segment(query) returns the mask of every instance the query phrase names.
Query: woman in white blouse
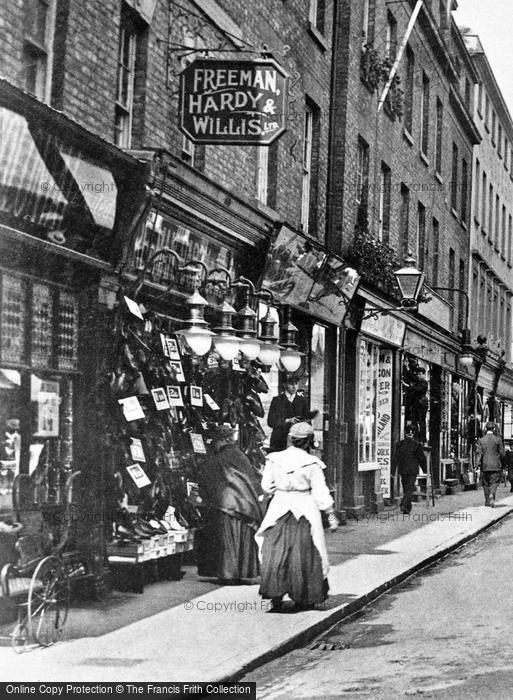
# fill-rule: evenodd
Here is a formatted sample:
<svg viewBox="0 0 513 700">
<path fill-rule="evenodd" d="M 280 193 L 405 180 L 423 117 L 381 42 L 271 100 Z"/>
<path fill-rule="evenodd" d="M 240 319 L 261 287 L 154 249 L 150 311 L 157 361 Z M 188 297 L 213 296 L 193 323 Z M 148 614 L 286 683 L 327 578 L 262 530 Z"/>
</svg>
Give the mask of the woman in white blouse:
<svg viewBox="0 0 513 700">
<path fill-rule="evenodd" d="M 339 524 L 333 509 L 333 500 L 326 484 L 323 472 L 325 466 L 323 462 L 308 452 L 313 442 L 314 431 L 311 425 L 304 421 L 292 426 L 289 433 L 289 445 L 286 450 L 268 454 L 262 478 L 262 490 L 272 497 L 267 513 L 255 537 L 258 545 L 261 564 L 261 578 L 260 595 L 273 601 L 273 610 L 280 610 L 283 596 L 287 594 L 297 607 L 309 607 L 323 602 L 328 594 L 327 576 L 329 567 L 320 510 L 327 512 L 330 531 L 336 530 Z"/>
</svg>

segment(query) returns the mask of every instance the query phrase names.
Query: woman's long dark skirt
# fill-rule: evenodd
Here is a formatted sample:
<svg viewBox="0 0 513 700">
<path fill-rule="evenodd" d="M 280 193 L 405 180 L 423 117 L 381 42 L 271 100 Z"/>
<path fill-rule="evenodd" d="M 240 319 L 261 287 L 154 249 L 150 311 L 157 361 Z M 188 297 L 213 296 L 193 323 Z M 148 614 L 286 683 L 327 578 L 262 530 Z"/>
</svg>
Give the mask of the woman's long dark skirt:
<svg viewBox="0 0 513 700">
<path fill-rule="evenodd" d="M 197 545 L 198 563 L 198 575 L 203 576 L 214 576 L 227 581 L 234 581 L 258 577 L 260 572 L 258 556 L 258 549 L 254 539 L 255 529 L 242 520 L 219 511 L 212 511 L 207 518 L 205 526 L 199 534 Z"/>
<path fill-rule="evenodd" d="M 278 520 L 275 526 L 265 530 L 262 551 L 261 578 L 260 594 L 265 598 L 280 598 L 286 594 L 298 605 L 308 606 L 318 604 L 326 600 L 328 593 L 328 584 L 323 575 L 321 557 L 312 540 L 310 522 L 303 516 L 298 522 L 290 511 Z"/>
</svg>

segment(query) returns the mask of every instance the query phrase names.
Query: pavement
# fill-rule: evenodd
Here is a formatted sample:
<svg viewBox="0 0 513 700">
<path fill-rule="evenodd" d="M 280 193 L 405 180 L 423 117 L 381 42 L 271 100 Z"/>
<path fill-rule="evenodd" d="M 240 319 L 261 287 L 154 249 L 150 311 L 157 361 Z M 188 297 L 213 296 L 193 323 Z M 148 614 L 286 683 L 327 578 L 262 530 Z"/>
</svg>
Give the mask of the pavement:
<svg viewBox="0 0 513 700">
<path fill-rule="evenodd" d="M 213 580 L 197 578 L 194 567 L 186 566 L 183 580 L 150 583 L 141 594 L 115 592 L 107 601 L 83 603 L 71 609 L 63 640 L 50 648 L 29 648 L 26 653 L 17 656 L 6 642 L 0 648 L 0 681 L 56 681 L 165 682 L 176 681 L 213 682 L 239 679 L 250 670 L 306 642 L 366 605 L 394 585 L 449 553 L 513 512 L 513 496 L 505 486 L 499 486 L 496 508 L 484 507 L 482 489 L 437 498 L 434 506 L 424 501 L 414 504 L 412 513 L 405 517 L 396 507 L 349 523 L 334 533 L 326 533 L 331 567 L 329 576 L 330 596 L 326 603 L 313 610 L 294 612 L 287 606 L 283 613 L 272 613 L 268 602 L 260 599 L 257 582 L 236 586 L 222 586 Z"/>
</svg>

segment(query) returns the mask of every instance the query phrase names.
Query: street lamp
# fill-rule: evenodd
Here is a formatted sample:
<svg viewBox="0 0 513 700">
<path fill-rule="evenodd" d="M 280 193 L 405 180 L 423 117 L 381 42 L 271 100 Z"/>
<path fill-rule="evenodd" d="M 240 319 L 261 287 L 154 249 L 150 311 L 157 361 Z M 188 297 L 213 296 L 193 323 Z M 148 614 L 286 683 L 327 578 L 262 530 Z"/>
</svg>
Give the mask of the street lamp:
<svg viewBox="0 0 513 700">
<path fill-rule="evenodd" d="M 401 296 L 400 306 L 386 308 L 376 307 L 366 307 L 361 316 L 362 321 L 373 317 L 376 318 L 380 315 L 385 315 L 397 311 L 409 311 L 416 310 L 418 305 L 418 298 L 424 283 L 425 273 L 417 269 L 415 265 L 415 261 L 410 253 L 404 261 L 403 267 L 394 272 Z"/>
<path fill-rule="evenodd" d="M 281 337 L 280 342 L 283 348 L 280 355 L 280 361 L 285 371 L 292 373 L 298 370 L 301 364 L 303 353 L 299 352 L 297 341 L 298 328 L 291 322 L 291 308 L 288 304 L 284 310 L 284 321 L 280 327 Z"/>
<path fill-rule="evenodd" d="M 418 270 L 415 265 L 415 261 L 410 253 L 405 260 L 402 268 L 394 272 L 401 295 L 401 307 L 417 307 L 417 300 L 423 285 L 425 277 L 425 273 Z"/>
</svg>

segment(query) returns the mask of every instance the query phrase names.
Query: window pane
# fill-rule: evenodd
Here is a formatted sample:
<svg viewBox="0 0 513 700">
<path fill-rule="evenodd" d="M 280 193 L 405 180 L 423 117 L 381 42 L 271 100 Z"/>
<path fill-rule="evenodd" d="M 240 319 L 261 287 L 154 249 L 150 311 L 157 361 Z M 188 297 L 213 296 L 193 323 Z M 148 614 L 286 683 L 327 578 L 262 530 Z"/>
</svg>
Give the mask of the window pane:
<svg viewBox="0 0 513 700">
<path fill-rule="evenodd" d="M 0 426 L 1 434 L 0 447 L 0 510 L 12 510 L 13 506 L 12 499 L 12 490 L 14 478 L 19 472 L 21 448 L 21 432 L 20 428 L 21 402 L 21 376 L 20 372 L 6 368 L 0 368 Z"/>
<path fill-rule="evenodd" d="M 27 360 L 26 348 L 27 304 L 27 285 L 24 279 L 5 274 L 2 278 L 2 286 L 1 297 L 2 301 L 0 326 L 1 330 L 1 357 L 3 362 L 25 364 Z"/>
</svg>

